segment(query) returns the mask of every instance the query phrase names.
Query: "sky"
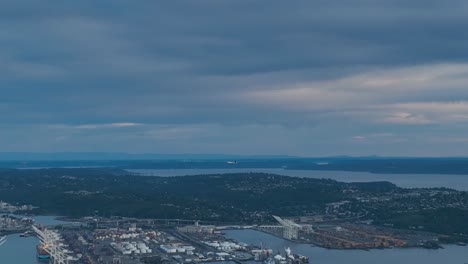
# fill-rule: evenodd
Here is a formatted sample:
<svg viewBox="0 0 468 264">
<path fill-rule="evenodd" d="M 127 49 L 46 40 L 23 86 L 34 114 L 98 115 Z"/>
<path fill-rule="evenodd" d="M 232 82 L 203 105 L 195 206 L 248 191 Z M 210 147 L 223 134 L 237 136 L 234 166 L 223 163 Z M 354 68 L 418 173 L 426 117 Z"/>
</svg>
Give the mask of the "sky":
<svg viewBox="0 0 468 264">
<path fill-rule="evenodd" d="M 316 156 L 342 155 L 421 156 L 468 156 L 468 1 L 464 0 L 351 0 L 341 1 L 319 0 L 272 1 L 250 0 L 149 0 L 6 1 L 0 1 L 0 152 L 64 152 L 193 153 L 207 153 Z"/>
</svg>

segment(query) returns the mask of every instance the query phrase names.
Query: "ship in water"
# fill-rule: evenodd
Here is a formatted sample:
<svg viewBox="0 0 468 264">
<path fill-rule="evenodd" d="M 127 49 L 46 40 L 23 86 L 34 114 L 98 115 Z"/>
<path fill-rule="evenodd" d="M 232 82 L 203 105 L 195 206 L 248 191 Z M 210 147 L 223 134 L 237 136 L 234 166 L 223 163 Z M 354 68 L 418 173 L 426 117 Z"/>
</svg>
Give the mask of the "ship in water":
<svg viewBox="0 0 468 264">
<path fill-rule="evenodd" d="M 51 259 L 50 258 L 50 254 L 45 250 L 46 246 L 41 245 L 37 245 L 36 247 L 37 253 L 37 258 L 43 260 Z"/>
<path fill-rule="evenodd" d="M 33 236 L 33 233 L 31 231 L 27 231 L 25 232 L 21 234 L 20 233 L 20 237 L 26 237 Z"/>
</svg>

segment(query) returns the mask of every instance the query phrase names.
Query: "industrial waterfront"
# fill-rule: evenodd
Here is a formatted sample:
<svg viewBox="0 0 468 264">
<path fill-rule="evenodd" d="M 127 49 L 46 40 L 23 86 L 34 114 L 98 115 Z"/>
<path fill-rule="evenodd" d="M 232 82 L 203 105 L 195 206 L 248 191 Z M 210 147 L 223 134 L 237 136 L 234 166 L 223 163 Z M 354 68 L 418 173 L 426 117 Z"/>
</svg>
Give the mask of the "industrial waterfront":
<svg viewBox="0 0 468 264">
<path fill-rule="evenodd" d="M 406 249 L 397 248 L 380 250 L 379 249 L 369 250 L 332 250 L 316 247 L 306 244 L 298 244 L 265 233 L 252 230 L 229 230 L 225 232 L 227 237 L 245 243 L 257 245 L 263 244 L 265 246 L 274 250 L 274 252 L 283 250 L 289 246 L 296 253 L 303 254 L 309 258 L 311 264 L 325 264 L 348 263 L 372 264 L 376 263 L 385 264 L 411 264 L 415 263 L 434 264 L 446 263 L 463 264 L 468 261 L 468 248 L 466 247 L 451 245 L 444 246 L 444 249 L 434 250 L 416 248 Z"/>
<path fill-rule="evenodd" d="M 7 236 L 6 242 L 0 247 L 0 258 L 2 263 L 29 264 L 35 264 L 44 263 L 37 259 L 36 251 L 36 247 L 39 243 L 39 239 L 35 236 L 24 237 L 20 237 L 20 234 L 13 234 Z M 50 216 L 35 216 L 33 218 L 36 224 L 45 225 L 52 225 L 65 223 L 56 219 L 56 217 Z"/>
<path fill-rule="evenodd" d="M 325 249 L 306 244 L 299 244 L 265 233 L 254 230 L 224 230 L 225 238 L 237 241 L 241 244 L 247 244 L 272 249 L 273 253 L 282 252 L 287 248 L 291 248 L 293 252 L 307 256 L 311 264 L 357 263 L 368 264 L 374 263 L 391 264 L 402 263 L 400 264 L 423 263 L 429 264 L 448 263 L 457 263 L 464 264 L 468 259 L 468 251 L 466 247 L 451 245 L 444 246 L 444 249 L 432 250 L 416 248 L 408 249 L 399 249 L 399 248 L 380 250 L 333 250 Z M 20 237 L 18 233 L 14 235 L 9 235 L 7 242 L 0 249 L 0 256 L 5 263 L 26 264 L 34 264 L 44 263 L 36 259 L 36 246 L 39 242 L 36 237 Z M 53 217 L 42 217 L 35 217 L 43 223 L 56 224 L 61 222 L 55 221 Z"/>
</svg>

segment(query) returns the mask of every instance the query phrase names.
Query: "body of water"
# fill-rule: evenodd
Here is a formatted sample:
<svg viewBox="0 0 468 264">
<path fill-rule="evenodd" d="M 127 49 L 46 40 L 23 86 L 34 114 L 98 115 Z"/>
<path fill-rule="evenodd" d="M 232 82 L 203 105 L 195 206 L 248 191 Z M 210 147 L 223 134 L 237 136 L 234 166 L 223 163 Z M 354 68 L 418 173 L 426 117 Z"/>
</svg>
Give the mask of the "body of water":
<svg viewBox="0 0 468 264">
<path fill-rule="evenodd" d="M 23 238 L 18 234 L 14 234 L 12 235 L 8 235 L 6 241 L 0 248 L 0 263 L 11 264 L 44 264 L 44 262 L 39 261 L 36 256 L 36 245 L 40 244 L 36 236 L 32 236 Z M 47 225 L 53 225 L 63 223 L 65 223 L 56 219 L 56 217 L 48 216 L 37 216 L 33 218 L 36 224 Z"/>
<path fill-rule="evenodd" d="M 309 257 L 311 264 L 336 264 L 341 263 L 364 264 L 414 264 L 418 263 L 425 264 L 439 264 L 443 263 L 458 264 L 463 264 L 468 263 L 468 248 L 454 245 L 447 245 L 444 249 L 436 250 L 431 250 L 415 248 L 409 249 L 391 249 L 379 250 L 379 249 L 367 251 L 361 250 L 332 250 L 315 247 L 307 244 L 297 244 L 265 233 L 253 230 L 226 230 L 226 237 L 248 244 L 262 246 L 273 249 L 275 254 L 279 251 L 283 254 L 285 248 L 290 247 L 294 253 L 301 254 Z"/>
<path fill-rule="evenodd" d="M 192 175 L 209 174 L 238 173 L 253 172 L 258 172 L 276 174 L 296 177 L 321 178 L 331 179 L 343 182 L 360 182 L 383 181 L 388 181 L 405 188 L 421 188 L 444 187 L 464 191 L 468 191 L 468 175 L 449 175 L 427 174 L 378 174 L 363 172 L 331 171 L 296 170 L 274 169 L 265 169 L 253 168 L 251 169 L 184 169 L 162 170 L 129 170 L 127 171 L 149 176 L 161 176 L 166 177 Z"/>
</svg>

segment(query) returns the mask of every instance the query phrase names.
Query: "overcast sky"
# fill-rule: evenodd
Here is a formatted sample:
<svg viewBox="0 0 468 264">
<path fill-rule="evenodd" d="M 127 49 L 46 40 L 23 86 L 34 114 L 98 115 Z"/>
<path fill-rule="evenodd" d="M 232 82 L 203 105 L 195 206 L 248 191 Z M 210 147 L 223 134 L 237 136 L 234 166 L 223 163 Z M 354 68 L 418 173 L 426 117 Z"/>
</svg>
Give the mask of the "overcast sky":
<svg viewBox="0 0 468 264">
<path fill-rule="evenodd" d="M 283 154 L 309 156 L 340 155 L 468 156 L 468 0 L 351 0 L 341 1 L 319 0 L 272 1 L 252 0 L 207 0 L 128 1 L 113 0 L 27 1 L 0 1 L 0 151 L 54 152 L 59 151 L 117 151 L 135 153 L 215 153 L 238 154 Z"/>
</svg>

